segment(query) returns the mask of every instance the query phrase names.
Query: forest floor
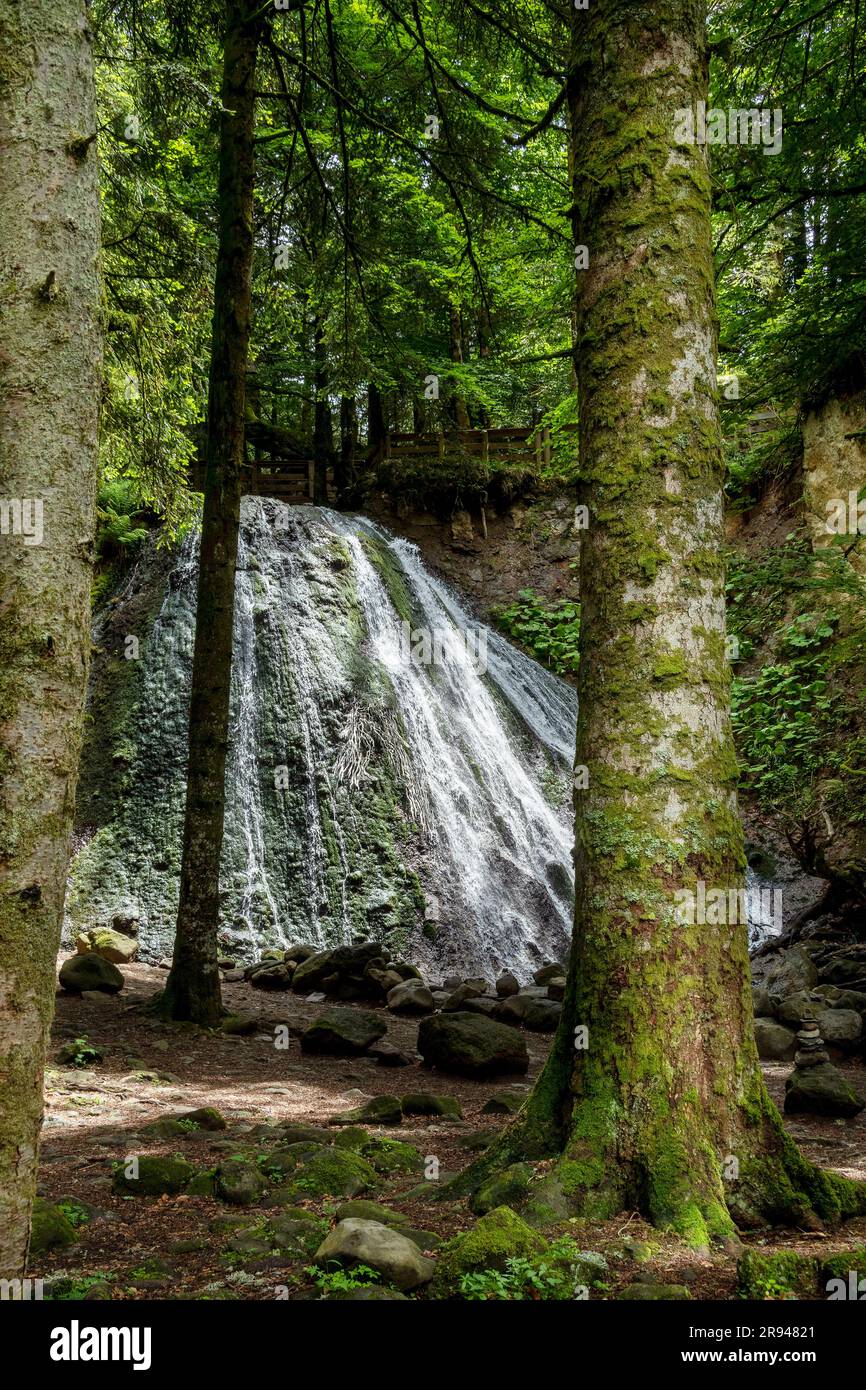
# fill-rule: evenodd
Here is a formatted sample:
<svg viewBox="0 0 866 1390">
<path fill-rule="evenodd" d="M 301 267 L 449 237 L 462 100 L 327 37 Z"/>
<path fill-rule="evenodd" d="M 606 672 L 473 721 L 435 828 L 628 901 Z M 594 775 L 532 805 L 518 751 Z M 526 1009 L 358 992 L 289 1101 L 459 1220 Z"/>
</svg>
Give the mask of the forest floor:
<svg viewBox="0 0 866 1390">
<path fill-rule="evenodd" d="M 275 1288 L 288 1287 L 293 1297 L 315 1296 L 315 1284 L 304 1271 L 311 1258 L 269 1254 L 248 1259 L 226 1251 L 228 1231 L 214 1229 L 233 1210 L 214 1198 L 194 1196 L 126 1197 L 112 1191 L 113 1165 L 130 1154 L 181 1154 L 199 1168 L 213 1167 L 225 1153 L 254 1146 L 262 1125 L 287 1122 L 319 1125 L 370 1097 L 424 1091 L 458 1098 L 463 1120 L 406 1117 L 400 1125 L 370 1132 L 405 1140 L 439 1161 L 440 1178 L 472 1161 L 465 1137 L 486 1129 L 498 1131 L 509 1117 L 481 1114 L 492 1093 L 534 1083 L 550 1046 L 549 1036 L 525 1033 L 531 1060 L 529 1076 L 481 1082 L 448 1076 L 413 1065 L 387 1069 L 371 1057 L 339 1058 L 303 1055 L 296 1038 L 324 1007 L 292 993 L 265 993 L 244 983 L 223 983 L 226 1008 L 260 1017 L 261 1031 L 241 1037 L 160 1021 L 143 1007 L 166 980 L 162 969 L 139 964 L 126 967 L 123 993 L 84 998 L 59 992 L 46 1083 L 46 1114 L 41 1152 L 40 1195 L 52 1202 L 71 1199 L 90 1208 L 91 1218 L 79 1226 L 77 1244 L 32 1257 L 30 1274 L 48 1279 L 70 1274 L 78 1298 L 93 1284 L 109 1284 L 112 1298 L 276 1298 Z M 601 1252 L 608 1261 L 605 1298 L 642 1274 L 631 1251 L 637 1241 L 654 1246 L 651 1269 L 654 1282 L 686 1284 L 695 1300 L 735 1297 L 736 1257 L 719 1252 L 703 1260 L 674 1238 L 658 1234 L 633 1213 L 606 1223 L 571 1221 L 561 1226 L 583 1249 Z M 849 1177 L 866 1179 L 866 1110 L 850 1122 L 798 1115 L 787 1122 L 789 1130 L 809 1159 Z M 419 1186 L 418 1174 L 387 1178 L 371 1197 L 406 1214 L 411 1224 L 445 1240 L 474 1224 L 466 1204 L 406 1194 Z M 826 1234 L 791 1230 L 744 1236 L 746 1246 L 824 1255 L 866 1244 L 866 1217 Z M 227 1132 L 197 1131 L 162 1141 L 143 1132 L 151 1122 L 203 1106 L 216 1107 L 228 1122 Z M 59 1047 L 81 1037 L 102 1051 L 102 1060 L 81 1070 L 58 1062 Z M 418 1021 L 386 1014 L 389 1042 L 414 1055 Z M 769 1089 L 780 1106 L 789 1066 L 764 1066 Z M 860 1061 L 840 1063 L 857 1089 L 866 1088 L 866 1069 Z M 287 1051 L 274 1046 L 274 1027 L 288 1023 L 292 1038 Z M 331 1198 L 307 1204 L 319 1215 L 330 1216 L 341 1202 Z"/>
</svg>

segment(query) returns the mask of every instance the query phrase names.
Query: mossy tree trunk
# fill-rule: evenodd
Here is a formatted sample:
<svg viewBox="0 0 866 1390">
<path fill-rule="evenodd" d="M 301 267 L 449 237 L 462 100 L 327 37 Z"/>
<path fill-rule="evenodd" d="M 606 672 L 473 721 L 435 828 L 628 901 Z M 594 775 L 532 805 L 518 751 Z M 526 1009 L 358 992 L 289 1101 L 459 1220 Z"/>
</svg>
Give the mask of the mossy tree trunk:
<svg viewBox="0 0 866 1390">
<path fill-rule="evenodd" d="M 44 1056 L 53 1005 L 90 645 L 89 598 L 92 569 L 102 337 L 98 268 L 100 213 L 92 44 L 83 0 L 58 5 L 47 0 L 0 0 L 0 419 L 0 495 L 4 521 L 0 538 L 0 1087 L 0 1278 L 18 1278 L 24 1273 L 41 1122 Z"/>
<path fill-rule="evenodd" d="M 218 189 L 219 231 L 209 385 L 204 497 L 190 712 L 188 778 L 177 928 L 173 959 L 161 1005 L 173 1017 L 211 1026 L 222 1013 L 218 966 L 219 877 L 224 821 L 224 780 L 228 742 L 235 580 L 244 453 L 245 383 L 250 332 L 253 231 L 255 77 L 262 11 L 254 0 L 227 0 Z"/>
<path fill-rule="evenodd" d="M 589 248 L 589 267 L 578 273 L 577 329 L 581 494 L 591 519 L 581 549 L 580 706 L 575 764 L 588 768 L 588 789 L 575 791 L 577 900 L 574 938 L 562 1022 L 550 1058 L 528 1105 L 494 1159 L 559 1153 L 558 1175 L 576 1210 L 597 1219 L 635 1208 L 699 1248 L 762 1219 L 829 1220 L 865 1207 L 857 1186 L 822 1174 L 800 1159 L 765 1091 L 753 1038 L 747 929 L 726 906 L 727 923 L 688 924 L 678 911 L 678 891 L 742 888 L 744 857 L 736 800 L 737 772 L 730 725 L 722 560 L 722 469 L 715 371 L 716 325 L 710 233 L 710 188 L 705 148 L 674 143 L 675 112 L 707 97 L 707 58 L 703 6 L 693 0 L 658 0 L 639 7 L 617 0 L 598 0 L 573 18 L 574 239 Z"/>
</svg>

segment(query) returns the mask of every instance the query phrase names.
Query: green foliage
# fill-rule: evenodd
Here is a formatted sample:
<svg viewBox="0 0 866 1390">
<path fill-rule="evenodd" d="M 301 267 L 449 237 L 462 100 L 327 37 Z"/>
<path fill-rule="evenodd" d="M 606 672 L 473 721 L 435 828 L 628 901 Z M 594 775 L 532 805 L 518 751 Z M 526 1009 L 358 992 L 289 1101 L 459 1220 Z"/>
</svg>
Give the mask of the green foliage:
<svg viewBox="0 0 866 1390">
<path fill-rule="evenodd" d="M 550 1300 L 561 1301 L 574 1299 L 578 1282 L 580 1249 L 570 1237 L 562 1237 L 552 1242 L 543 1254 L 529 1257 L 519 1256 L 510 1257 L 506 1262 L 504 1271 L 493 1270 L 465 1273 L 460 1278 L 460 1291 L 463 1298 L 469 1300 Z"/>
<path fill-rule="evenodd" d="M 316 1285 L 322 1294 L 338 1292 L 346 1292 L 354 1289 L 371 1287 L 381 1282 L 381 1276 L 379 1272 L 363 1264 L 357 1264 L 350 1269 L 338 1268 L 325 1270 L 315 1266 L 308 1266 L 305 1271 Z"/>
<path fill-rule="evenodd" d="M 85 1068 L 101 1059 L 102 1053 L 98 1048 L 88 1042 L 85 1036 L 74 1039 L 64 1046 L 63 1053 L 64 1060 L 70 1065 L 79 1068 Z"/>
<path fill-rule="evenodd" d="M 517 602 L 494 610 L 494 618 L 501 630 L 537 660 L 563 676 L 576 675 L 579 657 L 578 650 L 580 618 L 580 604 L 564 598 L 550 603 L 531 589 L 522 589 Z"/>
<path fill-rule="evenodd" d="M 135 524 L 135 516 L 143 511 L 133 481 L 123 478 L 115 478 L 103 482 L 98 492 L 97 503 L 98 526 L 96 540 L 97 554 L 100 559 L 114 558 L 121 550 L 138 546 L 147 536 L 148 532 L 145 526 Z"/>
<path fill-rule="evenodd" d="M 73 1228 L 76 1229 L 90 1220 L 90 1212 L 88 1207 L 70 1197 L 59 1200 L 57 1205 Z"/>
</svg>

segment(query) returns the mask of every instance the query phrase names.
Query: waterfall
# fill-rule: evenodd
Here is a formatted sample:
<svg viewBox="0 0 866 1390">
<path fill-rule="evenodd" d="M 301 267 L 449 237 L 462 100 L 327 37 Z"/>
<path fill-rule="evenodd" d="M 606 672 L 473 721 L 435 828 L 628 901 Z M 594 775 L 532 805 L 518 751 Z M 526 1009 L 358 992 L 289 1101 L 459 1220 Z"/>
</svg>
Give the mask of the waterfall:
<svg viewBox="0 0 866 1390">
<path fill-rule="evenodd" d="M 436 971 L 513 969 L 524 976 L 543 960 L 563 955 L 570 936 L 573 890 L 570 778 L 576 716 L 575 692 L 469 614 L 453 592 L 425 569 L 416 548 L 365 518 L 248 497 L 243 503 L 237 574 L 230 741 L 226 777 L 226 818 L 221 873 L 221 944 L 224 951 L 243 959 L 298 939 L 324 946 L 375 936 Z M 138 913 L 146 958 L 170 952 L 177 904 L 184 793 L 185 749 L 194 626 L 197 538 L 188 537 L 142 642 L 135 699 L 106 736 L 132 749 L 120 796 L 76 856 L 68 902 L 69 926 L 74 930 L 109 921 L 116 911 Z"/>
</svg>

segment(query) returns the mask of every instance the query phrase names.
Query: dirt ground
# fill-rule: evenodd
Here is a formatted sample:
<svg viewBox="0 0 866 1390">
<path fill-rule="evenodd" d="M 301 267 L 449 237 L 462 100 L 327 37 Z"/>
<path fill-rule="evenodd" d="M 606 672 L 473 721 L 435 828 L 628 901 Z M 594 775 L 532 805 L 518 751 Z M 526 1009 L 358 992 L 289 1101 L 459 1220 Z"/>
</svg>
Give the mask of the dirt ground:
<svg viewBox="0 0 866 1390">
<path fill-rule="evenodd" d="M 277 1256 L 246 1260 L 226 1256 L 226 1234 L 211 1230 L 212 1221 L 232 1210 L 213 1198 L 196 1196 L 124 1197 L 112 1192 L 112 1164 L 128 1155 L 180 1153 L 201 1169 L 213 1166 L 226 1151 L 267 1122 L 319 1124 L 372 1096 L 426 1091 L 458 1097 L 464 1115 L 462 1121 L 409 1117 L 398 1127 L 370 1131 L 404 1139 L 439 1161 L 441 1176 L 459 1170 L 473 1158 L 461 1139 L 482 1129 L 498 1130 L 508 1118 L 480 1113 L 493 1092 L 533 1084 L 544 1061 L 551 1038 L 526 1032 L 532 1067 L 527 1077 L 476 1082 L 412 1066 L 384 1067 L 371 1058 L 332 1058 L 302 1054 L 296 1037 L 324 1007 L 291 993 L 265 993 L 240 982 L 223 984 L 224 1001 L 229 1011 L 255 1014 L 262 1031 L 241 1038 L 161 1021 L 148 1014 L 143 1005 L 164 983 L 165 971 L 138 963 L 124 968 L 126 984 L 122 994 L 88 999 L 59 993 L 48 1072 L 39 1192 L 52 1202 L 73 1197 L 91 1209 L 91 1219 L 79 1226 L 77 1244 L 33 1257 L 30 1274 L 48 1279 L 62 1272 L 74 1276 L 78 1288 L 109 1276 L 113 1298 L 275 1297 L 274 1287 L 289 1283 L 299 1296 L 315 1286 L 303 1272 L 306 1261 Z M 694 1299 L 734 1297 L 736 1259 L 720 1252 L 702 1260 L 672 1237 L 659 1236 L 634 1213 L 603 1224 L 575 1221 L 562 1225 L 584 1250 L 600 1251 L 609 1261 L 606 1298 L 640 1271 L 626 1244 L 646 1240 L 657 1248 L 650 1268 L 658 1282 L 687 1284 Z M 866 1179 L 866 1110 L 851 1122 L 798 1116 L 787 1122 L 791 1133 L 810 1160 L 849 1177 Z M 405 1212 L 412 1224 L 445 1240 L 474 1222 L 465 1204 L 404 1196 L 419 1183 L 417 1175 L 386 1179 L 374 1200 Z M 866 1217 L 830 1233 L 787 1230 L 743 1237 L 746 1244 L 824 1254 L 866 1244 Z M 163 1142 L 141 1132 L 151 1121 L 203 1106 L 217 1107 L 228 1121 L 228 1132 L 197 1131 Z M 103 1060 L 83 1069 L 60 1064 L 56 1057 L 61 1044 L 82 1037 L 102 1051 Z M 388 1015 L 388 1041 L 413 1055 L 418 1021 Z M 775 1100 L 781 1105 L 788 1066 L 766 1066 L 766 1079 Z M 866 1069 L 858 1061 L 841 1064 L 857 1088 L 866 1089 Z M 287 1051 L 274 1046 L 274 1027 L 288 1023 L 292 1037 Z M 332 1199 L 308 1204 L 319 1214 L 330 1215 L 339 1203 Z"/>
</svg>

